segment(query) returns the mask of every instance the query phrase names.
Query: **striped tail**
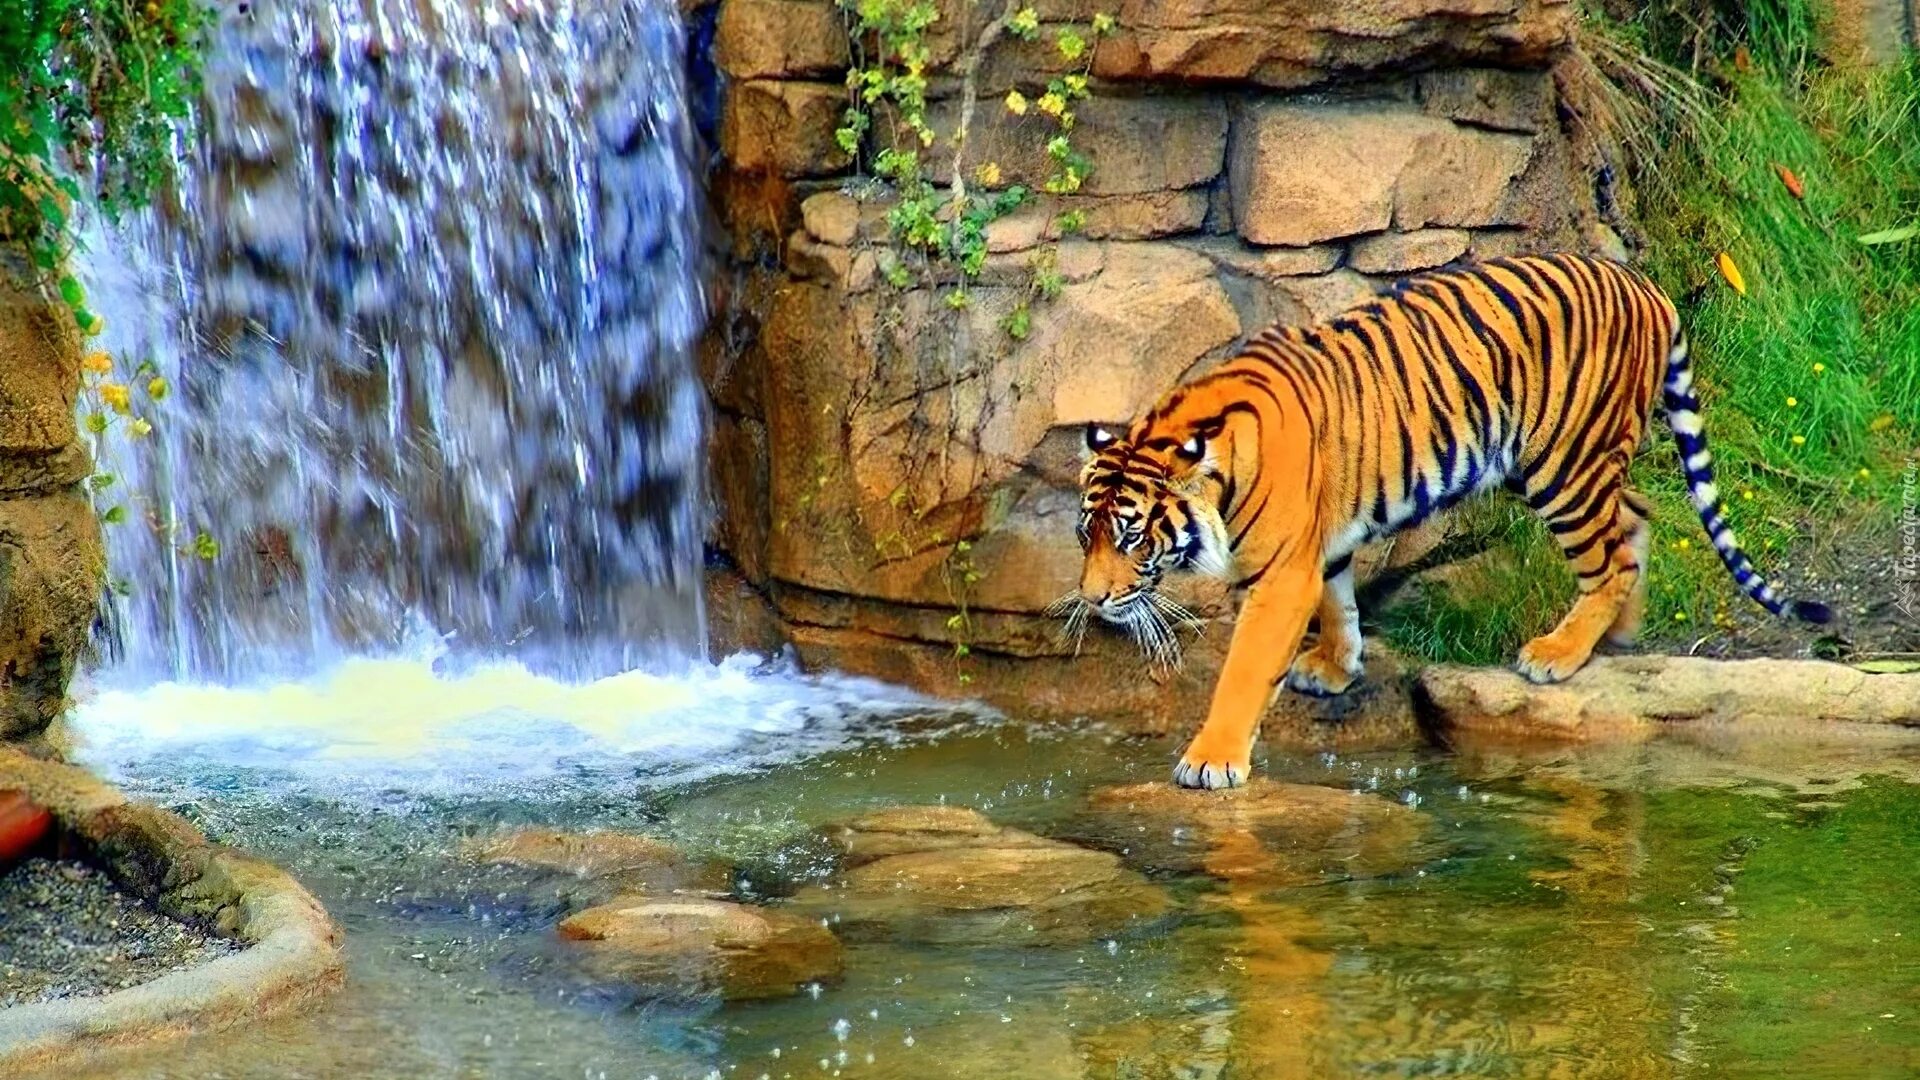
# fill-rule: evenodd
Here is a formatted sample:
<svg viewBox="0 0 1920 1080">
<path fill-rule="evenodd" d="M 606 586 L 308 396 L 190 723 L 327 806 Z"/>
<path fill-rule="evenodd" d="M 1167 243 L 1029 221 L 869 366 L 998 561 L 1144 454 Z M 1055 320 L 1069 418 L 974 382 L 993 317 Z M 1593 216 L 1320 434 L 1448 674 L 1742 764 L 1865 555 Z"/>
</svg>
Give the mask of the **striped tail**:
<svg viewBox="0 0 1920 1080">
<path fill-rule="evenodd" d="M 1677 334 L 1669 356 L 1664 387 L 1664 402 L 1680 454 L 1691 500 L 1724 565 L 1747 595 L 1778 617 L 1791 616 L 1810 623 L 1825 624 L 1833 615 L 1828 607 L 1818 602 L 1783 599 L 1769 582 L 1754 569 L 1724 518 L 1693 384 L 1686 337 Z"/>
</svg>

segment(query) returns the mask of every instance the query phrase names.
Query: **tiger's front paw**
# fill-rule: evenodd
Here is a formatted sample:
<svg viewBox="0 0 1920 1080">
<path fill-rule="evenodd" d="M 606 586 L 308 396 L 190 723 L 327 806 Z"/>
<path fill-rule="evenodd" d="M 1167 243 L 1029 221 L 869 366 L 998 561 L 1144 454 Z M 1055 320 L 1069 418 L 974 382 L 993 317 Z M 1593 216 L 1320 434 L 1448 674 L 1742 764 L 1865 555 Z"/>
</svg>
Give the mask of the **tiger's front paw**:
<svg viewBox="0 0 1920 1080">
<path fill-rule="evenodd" d="M 1357 657 L 1350 663 L 1317 648 L 1296 657 L 1285 680 L 1285 685 L 1295 692 L 1314 697 L 1331 697 L 1343 693 L 1357 681 L 1363 668 Z"/>
<path fill-rule="evenodd" d="M 1591 656 L 1591 648 L 1582 648 L 1564 641 L 1552 633 L 1531 640 L 1521 649 L 1515 669 L 1532 683 L 1539 684 L 1557 683 L 1564 680 L 1580 669 Z"/>
<path fill-rule="evenodd" d="M 1223 747 L 1214 747 L 1204 736 L 1195 739 L 1187 748 L 1173 770 L 1173 779 L 1180 787 L 1213 790 L 1243 786 L 1251 776 L 1250 748 L 1235 753 Z"/>
</svg>

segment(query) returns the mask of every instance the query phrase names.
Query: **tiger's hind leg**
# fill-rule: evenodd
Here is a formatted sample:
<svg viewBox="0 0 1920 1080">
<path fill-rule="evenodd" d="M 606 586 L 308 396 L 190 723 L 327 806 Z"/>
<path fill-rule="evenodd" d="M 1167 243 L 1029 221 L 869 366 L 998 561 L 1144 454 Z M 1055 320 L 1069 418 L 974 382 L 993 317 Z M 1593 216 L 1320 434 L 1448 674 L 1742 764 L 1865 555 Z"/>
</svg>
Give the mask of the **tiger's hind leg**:
<svg viewBox="0 0 1920 1080">
<path fill-rule="evenodd" d="M 1362 673 L 1363 640 L 1360 628 L 1350 560 L 1343 560 L 1337 572 L 1326 577 L 1317 615 L 1319 626 L 1318 640 L 1313 648 L 1295 657 L 1284 684 L 1295 692 L 1318 697 L 1334 696 L 1345 692 Z"/>
<path fill-rule="evenodd" d="M 1543 683 L 1562 681 L 1584 665 L 1601 638 L 1625 618 L 1637 623 L 1641 601 L 1641 556 L 1635 544 L 1644 545 L 1644 519 L 1632 509 L 1622 481 L 1624 459 L 1609 459 L 1596 467 L 1603 471 L 1590 485 L 1573 482 L 1568 487 L 1590 493 L 1569 505 L 1536 504 L 1578 577 L 1579 595 L 1570 611 L 1553 630 L 1527 643 L 1520 652 L 1517 670 L 1532 682 Z"/>
<path fill-rule="evenodd" d="M 1644 618 L 1648 588 L 1647 568 L 1651 542 L 1650 521 L 1651 505 L 1645 497 L 1631 488 L 1623 488 L 1620 514 L 1628 546 L 1636 568 L 1632 587 L 1607 631 L 1607 640 L 1616 646 L 1629 646 L 1634 643 Z"/>
</svg>

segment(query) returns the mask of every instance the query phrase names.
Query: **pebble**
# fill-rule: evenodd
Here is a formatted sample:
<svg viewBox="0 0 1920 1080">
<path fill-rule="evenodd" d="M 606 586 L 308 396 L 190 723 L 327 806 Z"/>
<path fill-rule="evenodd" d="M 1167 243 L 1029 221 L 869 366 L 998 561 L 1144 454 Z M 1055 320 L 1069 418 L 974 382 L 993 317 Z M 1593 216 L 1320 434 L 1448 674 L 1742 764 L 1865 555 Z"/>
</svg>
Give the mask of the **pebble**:
<svg viewBox="0 0 1920 1080">
<path fill-rule="evenodd" d="M 80 862 L 30 859 L 0 877 L 0 1007 L 103 994 L 148 982 L 165 974 L 203 964 L 237 951 L 235 944 L 168 917 L 117 888 L 106 874 Z"/>
</svg>

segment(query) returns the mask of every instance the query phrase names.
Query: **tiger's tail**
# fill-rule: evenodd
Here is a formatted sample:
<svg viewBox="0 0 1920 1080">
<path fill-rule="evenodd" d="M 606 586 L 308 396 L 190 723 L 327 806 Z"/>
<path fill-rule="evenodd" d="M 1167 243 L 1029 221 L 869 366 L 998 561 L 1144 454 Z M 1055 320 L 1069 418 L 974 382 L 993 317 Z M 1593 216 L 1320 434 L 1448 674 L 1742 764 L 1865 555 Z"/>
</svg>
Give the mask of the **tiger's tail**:
<svg viewBox="0 0 1920 1080">
<path fill-rule="evenodd" d="M 1826 605 L 1817 602 L 1782 598 L 1772 584 L 1754 568 L 1725 520 L 1695 394 L 1686 338 L 1677 332 L 1668 359 L 1663 395 L 1673 434 L 1677 443 L 1691 500 L 1719 556 L 1744 593 L 1778 617 L 1793 617 L 1811 624 L 1829 623 L 1833 613 Z"/>
</svg>

